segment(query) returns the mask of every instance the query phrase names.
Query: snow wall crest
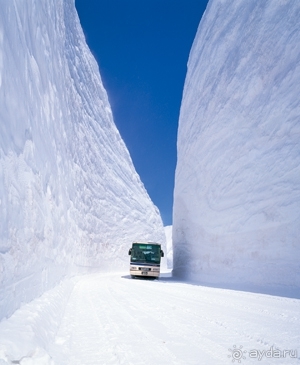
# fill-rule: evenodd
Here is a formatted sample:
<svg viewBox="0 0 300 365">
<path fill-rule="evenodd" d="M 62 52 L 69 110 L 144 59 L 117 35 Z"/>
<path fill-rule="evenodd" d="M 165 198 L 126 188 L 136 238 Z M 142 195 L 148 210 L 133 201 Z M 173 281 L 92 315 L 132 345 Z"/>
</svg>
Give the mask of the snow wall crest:
<svg viewBox="0 0 300 365">
<path fill-rule="evenodd" d="M 30 300 L 52 286 L 68 273 L 71 267 L 79 268 L 90 267 L 113 270 L 125 269 L 129 266 L 128 248 L 132 241 L 140 239 L 165 243 L 164 229 L 159 212 L 150 199 L 134 168 L 128 151 L 113 121 L 112 112 L 99 73 L 98 66 L 86 44 L 75 8 L 74 0 L 59 0 L 52 2 L 41 0 L 15 1 L 2 1 L 0 13 L 0 266 L 0 318 L 10 315 L 21 303 Z"/>
<path fill-rule="evenodd" d="M 201 21 L 190 54 L 180 114 L 177 149 L 178 153 L 175 182 L 173 219 L 174 275 L 185 276 L 207 283 L 263 287 L 292 287 L 299 291 L 300 275 L 299 259 L 300 255 L 300 75 L 300 5 L 298 1 L 223 1 L 211 0 Z"/>
</svg>

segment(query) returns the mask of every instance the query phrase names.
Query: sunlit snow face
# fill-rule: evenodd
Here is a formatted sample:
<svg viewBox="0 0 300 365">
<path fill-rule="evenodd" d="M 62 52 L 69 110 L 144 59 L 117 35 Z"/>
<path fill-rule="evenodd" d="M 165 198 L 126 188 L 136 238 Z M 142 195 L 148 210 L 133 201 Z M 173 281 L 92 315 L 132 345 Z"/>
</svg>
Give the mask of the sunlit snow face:
<svg viewBox="0 0 300 365">
<path fill-rule="evenodd" d="M 174 266 L 175 272 L 185 267 L 194 278 L 206 282 L 219 282 L 247 284 L 269 287 L 276 285 L 299 287 L 300 277 L 298 258 L 300 254 L 299 238 L 300 230 L 300 206 L 299 187 L 300 165 L 299 133 L 300 79 L 299 46 L 300 35 L 299 20 L 300 2 L 259 2 L 255 3 L 211 1 L 201 22 L 189 57 L 188 68 L 180 114 L 178 137 L 178 158 L 175 181 L 173 218 Z M 188 265 L 183 264 L 185 253 L 188 259 Z"/>
<path fill-rule="evenodd" d="M 99 68 L 85 41 L 73 1 L 58 0 L 51 4 L 43 1 L 13 2 L 8 1 L 1 4 L 0 19 L 0 73 L 2 80 L 0 91 L 0 217 L 0 244 L 1 298 L 0 319 L 11 314 L 23 303 L 31 300 L 56 284 L 73 270 L 79 271 L 84 267 L 96 267 L 117 270 L 128 265 L 128 258 L 125 254 L 129 243 L 139 238 L 164 243 L 165 238 L 161 217 L 151 200 L 134 168 L 128 151 L 113 121 L 111 109 L 99 72 Z M 11 291 L 12 285 L 16 289 L 13 296 Z"/>
</svg>

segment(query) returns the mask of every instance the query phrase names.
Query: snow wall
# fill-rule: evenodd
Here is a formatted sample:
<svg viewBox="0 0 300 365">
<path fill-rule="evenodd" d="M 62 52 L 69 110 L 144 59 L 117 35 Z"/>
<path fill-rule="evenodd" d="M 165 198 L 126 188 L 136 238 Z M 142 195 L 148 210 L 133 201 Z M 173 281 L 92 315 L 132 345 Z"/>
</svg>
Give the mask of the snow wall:
<svg viewBox="0 0 300 365">
<path fill-rule="evenodd" d="M 211 0 L 199 26 L 190 54 L 180 114 L 178 137 L 178 158 L 175 181 L 173 219 L 174 275 L 191 278 L 206 283 L 269 288 L 273 287 L 292 288 L 299 291 L 300 285 L 300 57 L 300 1 L 243 1 Z"/>
<path fill-rule="evenodd" d="M 173 252 L 172 233 L 172 225 L 170 225 L 164 227 L 166 238 L 166 243 L 167 249 L 166 253 L 167 261 L 167 267 L 168 269 L 172 269 L 173 267 Z"/>
<path fill-rule="evenodd" d="M 165 243 L 165 236 L 160 214 L 151 201 L 133 166 L 129 153 L 113 121 L 112 112 L 99 74 L 98 65 L 87 46 L 75 8 L 74 0 L 57 0 L 53 2 L 45 0 L 1 1 L 0 19 L 0 318 L 10 315 L 23 302 L 27 302 L 55 284 L 71 270 L 89 266 L 105 269 L 119 270 L 129 267 L 128 249 L 132 241 L 141 239 Z"/>
</svg>

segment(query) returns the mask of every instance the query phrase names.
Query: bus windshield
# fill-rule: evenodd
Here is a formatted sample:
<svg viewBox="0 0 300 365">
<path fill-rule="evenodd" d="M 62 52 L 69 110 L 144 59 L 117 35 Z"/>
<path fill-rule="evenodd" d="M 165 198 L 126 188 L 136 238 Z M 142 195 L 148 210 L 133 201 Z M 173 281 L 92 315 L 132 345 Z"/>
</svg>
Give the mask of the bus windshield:
<svg viewBox="0 0 300 365">
<path fill-rule="evenodd" d="M 159 265 L 161 257 L 160 252 L 160 245 L 134 243 L 132 246 L 131 257 L 131 262 L 151 263 L 155 263 Z"/>
</svg>

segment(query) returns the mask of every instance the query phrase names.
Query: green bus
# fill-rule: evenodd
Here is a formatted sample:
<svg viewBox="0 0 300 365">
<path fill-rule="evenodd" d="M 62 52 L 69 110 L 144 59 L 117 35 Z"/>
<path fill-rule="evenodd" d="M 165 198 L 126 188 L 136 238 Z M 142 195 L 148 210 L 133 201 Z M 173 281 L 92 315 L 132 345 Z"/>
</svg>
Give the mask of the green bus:
<svg viewBox="0 0 300 365">
<path fill-rule="evenodd" d="M 164 253 L 161 248 L 161 244 L 157 243 L 149 242 L 134 242 L 129 250 L 128 254 L 130 255 L 130 274 L 133 279 L 138 276 L 147 277 L 158 278 L 160 274 L 160 267 L 161 257 L 164 257 Z"/>
</svg>

